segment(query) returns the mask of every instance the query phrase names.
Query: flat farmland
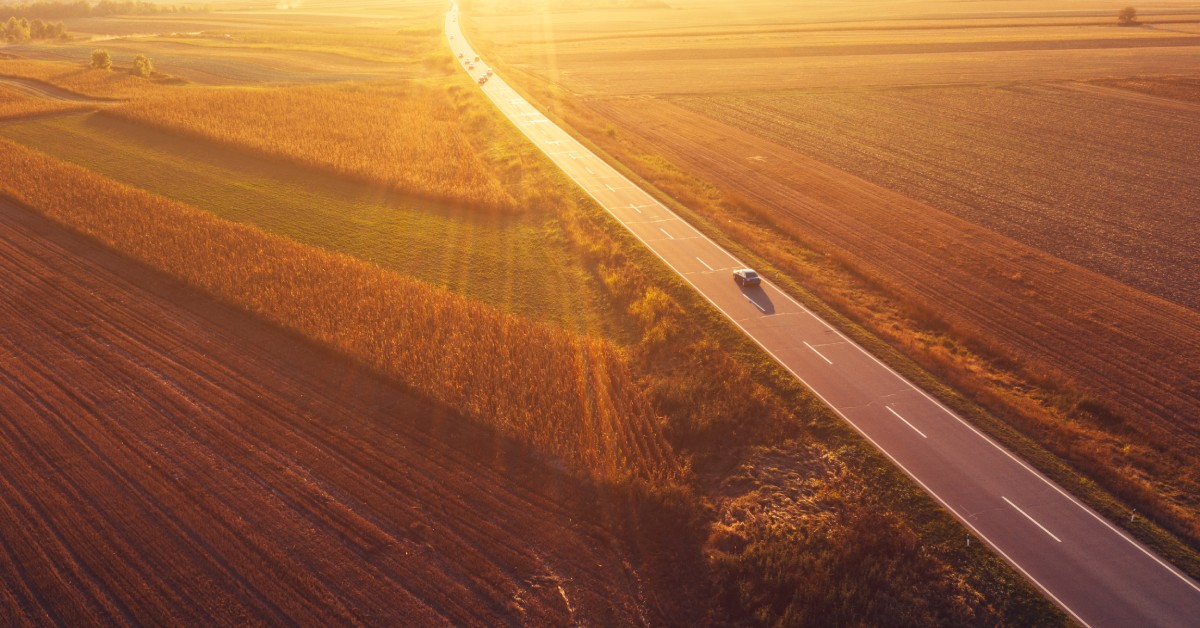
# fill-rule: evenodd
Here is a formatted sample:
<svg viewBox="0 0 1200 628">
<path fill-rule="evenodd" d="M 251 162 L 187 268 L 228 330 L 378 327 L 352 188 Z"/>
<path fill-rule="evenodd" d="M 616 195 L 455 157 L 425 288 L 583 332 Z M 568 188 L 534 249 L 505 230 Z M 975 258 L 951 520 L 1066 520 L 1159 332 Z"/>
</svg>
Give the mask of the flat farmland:
<svg viewBox="0 0 1200 628">
<path fill-rule="evenodd" d="M 5 470 L 0 485 L 0 594 L 8 625 L 190 623 L 218 617 L 231 623 L 420 623 L 485 624 L 500 618 L 521 622 L 564 624 L 579 614 L 609 624 L 639 623 L 646 615 L 636 559 L 605 526 L 604 501 L 590 485 L 574 480 L 513 443 L 369 375 L 365 370 L 239 314 L 6 202 L 0 209 L 0 270 L 10 279 L 0 303 L 0 448 Z"/>
<path fill-rule="evenodd" d="M 1117 27 L 1115 7 L 1085 0 L 1038 8 L 1022 2 L 811 3 L 682 1 L 600 11 L 603 3 L 550 4 L 550 11 L 522 11 L 496 1 L 468 14 L 472 39 L 542 107 L 692 213 L 714 237 L 832 312 L 914 378 L 935 378 L 1001 423 L 1017 430 L 1126 503 L 1118 511 L 1146 513 L 1195 546 L 1200 542 L 1200 478 L 1195 471 L 1200 455 L 1200 256 L 1195 226 L 1200 186 L 1200 130 L 1196 88 L 1200 19 L 1195 2 L 1172 2 L 1141 11 L 1137 27 Z"/>
<path fill-rule="evenodd" d="M 1200 197 L 1200 105 L 1174 99 L 1146 97 L 1136 92 L 1072 83 L 835 92 L 783 92 L 761 95 L 677 97 L 670 101 L 778 143 L 1031 246 L 1169 300 L 1200 310 L 1200 235 L 1194 228 Z"/>
<path fill-rule="evenodd" d="M 1172 2 L 1142 13 L 1147 24 L 1140 28 L 1116 28 L 1116 7 L 1092 1 L 1054 3 L 1054 9 L 1035 10 L 1026 2 L 952 2 L 937 0 L 894 3 L 850 3 L 824 0 L 797 7 L 792 3 L 763 0 L 735 4 L 703 0 L 684 0 L 657 6 L 653 3 L 615 9 L 603 2 L 583 3 L 545 12 L 521 12 L 502 2 L 484 3 L 469 19 L 494 52 L 510 65 L 530 71 L 577 94 L 591 96 L 757 92 L 802 89 L 1109 78 L 1147 73 L 1192 72 L 1200 39 L 1200 10 L 1192 2 Z"/>
</svg>

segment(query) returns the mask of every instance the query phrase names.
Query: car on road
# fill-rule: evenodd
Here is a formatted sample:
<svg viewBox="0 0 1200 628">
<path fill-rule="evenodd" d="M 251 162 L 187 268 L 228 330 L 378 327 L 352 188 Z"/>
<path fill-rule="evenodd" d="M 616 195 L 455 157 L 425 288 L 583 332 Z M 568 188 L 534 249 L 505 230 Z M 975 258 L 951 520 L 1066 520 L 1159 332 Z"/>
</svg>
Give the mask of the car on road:
<svg viewBox="0 0 1200 628">
<path fill-rule="evenodd" d="M 493 74 L 493 70 L 489 69 L 488 69 L 486 73 L 487 78 L 488 77 L 491 77 Z"/>
<path fill-rule="evenodd" d="M 487 82 L 488 79 L 485 75 L 484 77 L 480 77 L 478 80 L 478 84 L 482 86 L 483 85 Z"/>
<path fill-rule="evenodd" d="M 480 61 L 480 57 L 476 56 L 475 58 L 474 56 L 474 62 L 478 62 Z"/>
<path fill-rule="evenodd" d="M 750 287 L 757 286 L 761 283 L 761 279 L 758 274 L 754 270 L 746 268 L 733 271 L 734 280 L 739 286 L 746 287 Z"/>
</svg>

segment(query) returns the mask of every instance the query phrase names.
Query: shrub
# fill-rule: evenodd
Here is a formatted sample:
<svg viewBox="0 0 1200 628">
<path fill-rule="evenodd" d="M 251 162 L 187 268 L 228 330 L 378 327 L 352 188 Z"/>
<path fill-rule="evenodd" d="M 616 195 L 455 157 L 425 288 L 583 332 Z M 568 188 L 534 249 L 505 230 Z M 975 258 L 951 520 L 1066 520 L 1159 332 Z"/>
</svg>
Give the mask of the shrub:
<svg viewBox="0 0 1200 628">
<path fill-rule="evenodd" d="M 1137 10 L 1133 7 L 1126 7 L 1120 11 L 1118 15 L 1118 24 L 1122 26 L 1131 26 L 1137 24 Z"/>
<path fill-rule="evenodd" d="M 150 77 L 153 73 L 153 66 L 151 60 L 144 55 L 140 54 L 135 57 L 130 73 L 134 75 L 144 77 Z"/>
<path fill-rule="evenodd" d="M 108 51 L 103 49 L 95 49 L 91 55 L 91 68 L 109 70 L 112 66 L 112 60 Z"/>
</svg>

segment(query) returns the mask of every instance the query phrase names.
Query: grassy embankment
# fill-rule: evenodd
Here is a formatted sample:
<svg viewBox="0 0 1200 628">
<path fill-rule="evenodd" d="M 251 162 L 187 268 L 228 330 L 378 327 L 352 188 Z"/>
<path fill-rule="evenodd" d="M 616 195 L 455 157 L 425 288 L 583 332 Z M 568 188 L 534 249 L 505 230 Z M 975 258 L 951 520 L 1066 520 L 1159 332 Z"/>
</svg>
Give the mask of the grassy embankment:
<svg viewBox="0 0 1200 628">
<path fill-rule="evenodd" d="M 1112 430 L 1101 430 L 1108 410 L 1059 373 L 1022 367 L 1022 361 L 994 343 L 889 287 L 889 279 L 865 270 L 839 254 L 807 247 L 804 235 L 781 225 L 772 211 L 726 189 L 688 173 L 587 107 L 583 100 L 520 69 L 505 66 L 503 71 L 552 117 L 637 182 L 643 184 L 722 245 L 771 274 L 785 288 L 909 378 L 931 392 L 1094 507 L 1121 524 L 1193 575 L 1200 574 L 1200 556 L 1180 538 L 1195 543 L 1196 516 L 1153 491 L 1144 477 L 1106 463 L 1107 458 L 1097 456 L 1094 436 L 1101 433 L 1105 442 L 1113 440 Z"/>
<path fill-rule="evenodd" d="M 1021 579 L 977 543 L 964 548 L 961 528 L 720 318 L 559 175 L 460 78 L 421 94 L 452 103 L 452 118 L 436 121 L 463 130 L 501 190 L 538 190 L 538 195 L 496 208 L 458 211 L 426 198 L 396 206 L 397 192 L 374 188 L 375 211 L 337 211 L 336 194 L 317 195 L 263 221 L 305 236 L 307 242 L 369 259 L 371 251 L 404 246 L 409 232 L 437 228 L 428 241 L 459 240 L 463 250 L 477 250 L 512 225 L 536 225 L 539 242 L 526 247 L 554 261 L 549 266 L 570 268 L 568 284 L 533 281 L 490 301 L 517 311 L 527 299 L 550 303 L 565 298 L 548 292 L 574 287 L 588 313 L 575 318 L 575 326 L 619 343 L 638 385 L 664 423 L 663 434 L 694 470 L 683 507 L 708 523 L 661 522 L 679 533 L 708 535 L 705 550 L 723 606 L 712 617 L 748 616 L 765 623 L 780 619 L 813 623 L 834 618 L 850 623 L 1044 623 L 1062 618 Z M 308 164 L 303 167 L 266 165 L 279 171 L 229 180 L 214 164 L 189 154 L 183 142 L 165 149 L 177 153 L 167 168 L 153 168 L 161 153 L 150 150 L 139 126 L 102 117 L 7 127 L 5 134 L 118 178 L 169 195 L 186 193 L 202 209 L 242 207 L 244 221 L 272 213 L 256 200 L 305 194 L 331 183 L 308 168 L 333 170 L 320 153 L 272 154 L 254 141 L 254 115 L 239 118 L 250 106 L 210 110 L 247 136 L 219 139 L 250 152 Z M 446 276 L 478 275 L 477 264 L 511 267 L 526 251 L 485 257 L 448 256 L 436 273 Z M 119 114 L 195 136 L 213 127 L 200 123 L 180 129 L 176 111 L 160 117 L 132 105 Z M 396 93 L 367 101 L 348 124 L 368 125 L 379 116 L 395 121 Z M 112 152 L 75 151 L 71 132 L 108 141 Z M 288 102 L 286 90 L 242 93 L 247 104 L 265 96 Z M 204 185 L 185 186 L 177 168 L 199 175 Z M 412 271 L 422 256 L 393 261 L 396 270 Z M 388 223 L 391 214 L 424 214 L 405 225 Z M 425 169 L 456 173 L 455 162 L 439 161 Z M 368 158 L 355 179 L 379 176 Z M 480 222 L 491 226 L 476 239 L 462 237 Z M 305 316 L 324 307 L 319 298 L 295 314 Z M 192 103 L 202 113 L 205 104 L 186 94 L 177 102 Z M 329 280 L 327 272 L 306 289 L 321 288 Z M 45 206 L 39 195 L 25 195 L 26 203 Z M 429 120 L 406 118 L 411 125 L 433 126 Z M 337 129 L 312 129 L 328 139 Z"/>
</svg>

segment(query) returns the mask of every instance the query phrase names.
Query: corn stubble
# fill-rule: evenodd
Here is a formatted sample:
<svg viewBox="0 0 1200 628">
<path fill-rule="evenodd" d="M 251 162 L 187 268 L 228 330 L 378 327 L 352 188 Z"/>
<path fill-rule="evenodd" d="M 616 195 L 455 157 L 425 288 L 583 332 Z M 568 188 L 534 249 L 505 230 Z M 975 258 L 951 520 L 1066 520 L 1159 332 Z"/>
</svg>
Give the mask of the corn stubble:
<svg viewBox="0 0 1200 628">
<path fill-rule="evenodd" d="M 233 223 L 113 181 L 7 141 L 0 141 L 0 192 L 153 267 L 163 270 L 220 298 L 375 367 L 390 378 L 454 410 L 483 421 L 572 465 L 609 480 L 640 478 L 656 483 L 672 481 L 678 473 L 669 445 L 664 440 L 651 409 L 616 351 L 604 342 L 524 320 L 454 294 L 384 270 L 351 257 L 315 249 Z"/>
</svg>

